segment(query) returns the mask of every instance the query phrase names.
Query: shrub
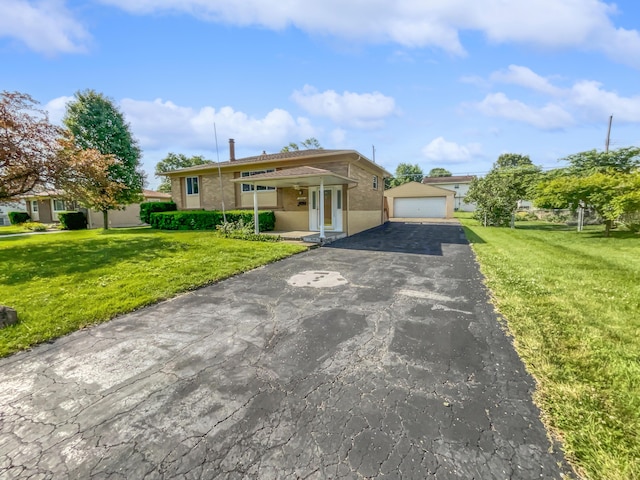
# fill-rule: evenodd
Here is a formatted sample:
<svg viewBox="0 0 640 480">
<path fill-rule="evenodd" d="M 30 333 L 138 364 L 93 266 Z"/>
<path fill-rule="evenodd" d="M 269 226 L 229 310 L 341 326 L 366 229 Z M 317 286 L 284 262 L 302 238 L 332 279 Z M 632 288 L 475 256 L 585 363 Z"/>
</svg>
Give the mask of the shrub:
<svg viewBox="0 0 640 480">
<path fill-rule="evenodd" d="M 538 218 L 534 213 L 526 211 L 520 211 L 515 213 L 515 220 L 518 221 L 534 221 L 538 220 Z"/>
<path fill-rule="evenodd" d="M 244 234 L 250 234 L 254 232 L 254 225 L 253 221 L 246 224 L 242 218 L 237 221 L 224 221 L 220 224 L 216 226 L 216 230 L 223 236 L 228 236 L 235 233 Z"/>
<path fill-rule="evenodd" d="M 172 201 L 170 202 L 145 202 L 140 204 L 140 220 L 144 223 L 150 223 L 150 215 L 153 213 L 160 212 L 177 211 L 177 205 Z"/>
<path fill-rule="evenodd" d="M 25 212 L 18 212 L 12 211 L 7 213 L 11 224 L 13 225 L 17 225 L 23 223 L 28 222 L 31 218 L 29 214 Z"/>
<path fill-rule="evenodd" d="M 86 217 L 83 212 L 71 211 L 65 212 L 58 212 L 58 217 L 61 225 L 63 229 L 68 230 L 78 230 L 87 228 L 87 221 Z"/>
<path fill-rule="evenodd" d="M 237 221 L 233 222 L 228 221 L 216 226 L 216 229 L 220 235 L 226 238 L 240 239 L 243 240 L 267 242 L 276 242 L 281 240 L 280 236 L 257 234 L 254 233 L 254 225 L 253 220 L 246 224 L 243 218 L 241 218 Z"/>
<path fill-rule="evenodd" d="M 620 217 L 619 221 L 622 226 L 629 231 L 636 233 L 640 233 L 640 212 L 630 213 L 624 214 Z"/>
<path fill-rule="evenodd" d="M 554 214 L 547 217 L 545 221 L 552 223 L 565 223 L 569 220 L 569 216 L 565 214 L 559 213 L 558 214 Z"/>
<path fill-rule="evenodd" d="M 149 222 L 153 228 L 169 230 L 214 230 L 218 225 L 222 225 L 224 221 L 223 215 L 221 211 L 181 211 L 161 212 L 151 213 Z M 270 231 L 274 229 L 275 223 L 275 215 L 273 211 L 259 211 L 259 221 L 260 231 Z M 253 221 L 253 212 L 245 210 L 236 210 L 226 212 L 227 222 L 237 222 L 242 219 L 245 225 Z"/>
<path fill-rule="evenodd" d="M 41 223 L 28 221 L 22 224 L 23 227 L 28 230 L 38 232 L 46 231 L 47 230 L 47 226 Z"/>
</svg>

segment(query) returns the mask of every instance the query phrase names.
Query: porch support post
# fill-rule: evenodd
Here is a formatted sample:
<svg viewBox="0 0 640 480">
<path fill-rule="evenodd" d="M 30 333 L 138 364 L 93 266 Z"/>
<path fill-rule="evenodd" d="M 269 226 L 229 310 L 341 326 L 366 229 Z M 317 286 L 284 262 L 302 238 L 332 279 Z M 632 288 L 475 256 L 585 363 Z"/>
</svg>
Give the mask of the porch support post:
<svg viewBox="0 0 640 480">
<path fill-rule="evenodd" d="M 253 193 L 254 215 L 254 230 L 255 234 L 259 234 L 259 223 L 258 206 L 257 187 L 255 183 L 253 185 Z"/>
<path fill-rule="evenodd" d="M 324 209 L 324 185 L 322 177 L 320 181 L 319 194 L 319 222 L 320 232 L 319 237 L 321 241 L 325 239 L 325 231 L 324 220 L 325 216 Z"/>
</svg>

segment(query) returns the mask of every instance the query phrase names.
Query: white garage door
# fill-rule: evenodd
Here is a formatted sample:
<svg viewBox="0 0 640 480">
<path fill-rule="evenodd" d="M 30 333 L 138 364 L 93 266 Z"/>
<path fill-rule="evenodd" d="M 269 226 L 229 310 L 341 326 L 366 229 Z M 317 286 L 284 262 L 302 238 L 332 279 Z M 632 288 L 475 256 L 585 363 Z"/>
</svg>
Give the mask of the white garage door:
<svg viewBox="0 0 640 480">
<path fill-rule="evenodd" d="M 416 198 L 394 198 L 394 217 L 399 218 L 446 218 L 446 197 L 420 197 Z"/>
</svg>

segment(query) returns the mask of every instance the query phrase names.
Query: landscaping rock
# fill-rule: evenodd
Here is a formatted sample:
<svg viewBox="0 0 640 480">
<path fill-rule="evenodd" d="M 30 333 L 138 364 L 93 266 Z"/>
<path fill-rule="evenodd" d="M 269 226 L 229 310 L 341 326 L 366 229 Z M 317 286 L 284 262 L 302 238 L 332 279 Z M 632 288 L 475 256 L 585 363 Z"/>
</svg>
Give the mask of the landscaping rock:
<svg viewBox="0 0 640 480">
<path fill-rule="evenodd" d="M 18 316 L 16 310 L 9 307 L 0 305 L 0 328 L 3 328 L 7 326 L 15 324 L 18 320 Z"/>
</svg>

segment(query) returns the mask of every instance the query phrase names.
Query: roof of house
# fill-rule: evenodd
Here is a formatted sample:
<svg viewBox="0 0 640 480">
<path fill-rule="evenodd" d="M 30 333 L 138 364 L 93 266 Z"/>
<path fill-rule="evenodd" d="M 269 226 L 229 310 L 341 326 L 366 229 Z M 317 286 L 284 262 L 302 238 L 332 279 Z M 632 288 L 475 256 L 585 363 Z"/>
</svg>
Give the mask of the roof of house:
<svg viewBox="0 0 640 480">
<path fill-rule="evenodd" d="M 231 182 L 255 183 L 261 185 L 279 187 L 291 186 L 295 185 L 302 186 L 306 186 L 317 185 L 321 183 L 328 186 L 330 185 L 357 184 L 356 180 L 340 175 L 328 170 L 309 166 L 298 166 L 300 167 L 285 168 L 278 170 L 245 177 L 236 178 Z"/>
<path fill-rule="evenodd" d="M 262 155 L 247 157 L 216 163 L 211 163 L 188 167 L 163 173 L 162 175 L 183 174 L 181 173 L 215 170 L 219 167 L 224 169 L 241 165 L 280 162 L 285 163 L 290 160 L 311 159 L 341 155 L 354 155 L 381 170 L 385 175 L 392 176 L 380 165 L 375 163 L 355 150 L 306 149 L 308 150 L 303 150 L 270 154 L 263 153 Z"/>
<path fill-rule="evenodd" d="M 64 197 L 65 195 L 62 190 L 40 190 L 27 194 L 23 195 L 24 198 L 47 198 Z M 171 194 L 145 189 L 143 189 L 142 193 L 144 197 L 161 198 L 171 198 Z"/>
<path fill-rule="evenodd" d="M 171 198 L 171 194 L 167 193 L 161 192 L 145 189 L 143 189 L 143 193 L 142 191 L 144 197 L 165 198 Z"/>
<path fill-rule="evenodd" d="M 469 183 L 477 177 L 470 175 L 465 176 L 458 176 L 436 177 L 424 177 L 422 181 L 423 184 L 437 184 L 460 183 Z"/>
</svg>

